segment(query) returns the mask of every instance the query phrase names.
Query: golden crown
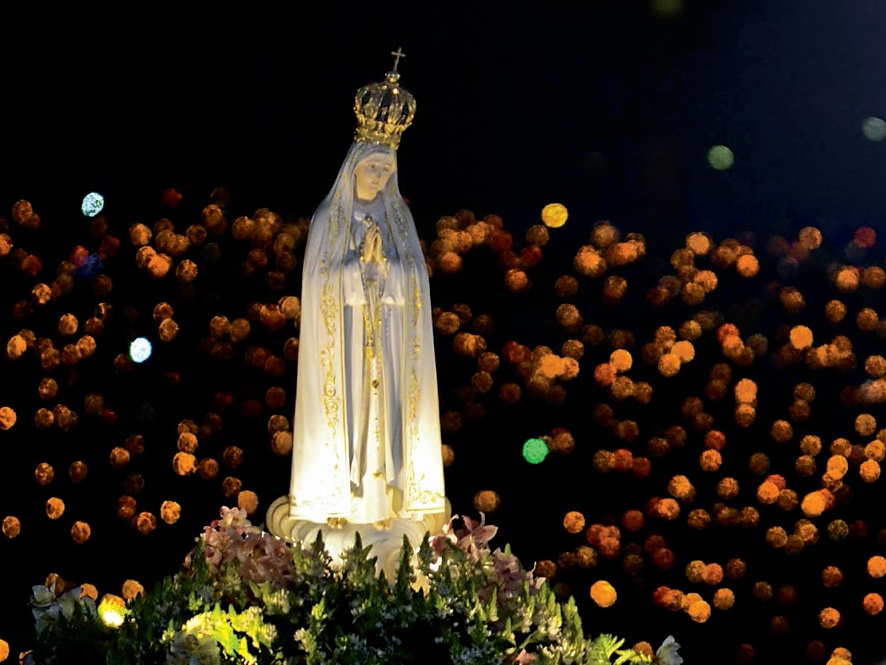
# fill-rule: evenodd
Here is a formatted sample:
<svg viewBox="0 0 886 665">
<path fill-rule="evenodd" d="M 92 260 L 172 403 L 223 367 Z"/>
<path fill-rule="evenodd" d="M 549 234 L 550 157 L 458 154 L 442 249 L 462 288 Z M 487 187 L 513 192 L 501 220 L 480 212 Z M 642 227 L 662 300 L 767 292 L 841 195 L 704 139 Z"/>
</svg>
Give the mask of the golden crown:
<svg viewBox="0 0 886 665">
<path fill-rule="evenodd" d="M 397 70 L 399 59 L 405 55 L 399 50 L 391 54 L 395 56 L 394 69 L 387 73 L 384 81 L 363 86 L 356 92 L 354 109 L 358 124 L 355 134 L 355 140 L 388 146 L 396 149 L 404 130 L 411 125 L 415 112 L 416 104 L 413 95 L 398 85 L 400 76 Z"/>
</svg>

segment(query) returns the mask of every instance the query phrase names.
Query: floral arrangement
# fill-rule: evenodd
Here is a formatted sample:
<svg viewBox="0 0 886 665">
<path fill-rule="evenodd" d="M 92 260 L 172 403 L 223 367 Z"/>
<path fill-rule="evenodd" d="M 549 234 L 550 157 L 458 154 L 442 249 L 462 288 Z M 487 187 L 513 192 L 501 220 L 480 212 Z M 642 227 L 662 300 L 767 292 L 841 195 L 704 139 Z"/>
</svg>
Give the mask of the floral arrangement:
<svg viewBox="0 0 886 665">
<path fill-rule="evenodd" d="M 622 649 L 624 640 L 605 634 L 585 639 L 575 602 L 559 603 L 544 579 L 525 569 L 508 548 L 491 550 L 488 544 L 497 527 L 462 517 L 462 528 L 454 528 L 454 519 L 415 551 L 405 539 L 398 574 L 390 581 L 376 571 L 375 561 L 359 540 L 337 560 L 329 555 L 320 539 L 308 546 L 293 546 L 252 525 L 241 510 L 222 508 L 220 519 L 207 526 L 180 572 L 126 604 L 105 596 L 99 604 L 84 586 L 65 591 L 52 586 L 34 586 L 31 602 L 35 619 L 35 645 L 27 662 L 43 665 L 71 662 L 83 663 L 197 665 L 236 663 L 293 665 L 421 663 L 428 664 L 566 664 L 599 665 L 649 663 L 680 665 L 679 646 L 670 636 L 654 656 L 649 649 Z"/>
</svg>

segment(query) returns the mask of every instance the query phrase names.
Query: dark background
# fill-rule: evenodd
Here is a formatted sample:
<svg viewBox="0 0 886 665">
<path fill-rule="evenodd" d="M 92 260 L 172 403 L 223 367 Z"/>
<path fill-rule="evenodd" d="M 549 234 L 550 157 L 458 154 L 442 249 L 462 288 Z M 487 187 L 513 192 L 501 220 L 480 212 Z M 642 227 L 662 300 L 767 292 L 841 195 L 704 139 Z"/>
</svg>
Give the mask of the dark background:
<svg viewBox="0 0 886 665">
<path fill-rule="evenodd" d="M 93 242 L 78 206 L 85 192 L 103 193 L 110 232 L 123 238 L 132 222 L 151 224 L 168 213 L 183 228 L 196 221 L 216 186 L 229 189 L 231 218 L 265 207 L 286 215 L 309 216 L 330 186 L 353 136 L 353 91 L 390 69 L 390 52 L 402 46 L 401 83 L 417 97 L 418 113 L 399 150 L 400 187 L 411 206 L 421 235 L 432 240 L 436 219 L 463 209 L 500 215 L 517 239 L 538 219 L 542 205 L 560 200 L 571 214 L 545 255 L 565 266 L 599 219 L 645 235 L 650 257 L 630 278 L 654 283 L 689 230 L 704 230 L 718 240 L 750 229 L 759 239 L 778 233 L 792 239 L 803 226 L 816 225 L 839 249 L 861 225 L 884 231 L 886 143 L 868 140 L 861 130 L 865 117 L 886 115 L 882 29 L 886 10 L 877 0 L 733 3 L 653 0 L 549 4 L 523 11 L 510 4 L 471 8 L 431 4 L 420 12 L 385 6 L 352 10 L 329 4 L 287 10 L 206 8 L 196 17 L 183 9 L 98 13 L 64 10 L 0 11 L 0 214 L 8 215 L 15 200 L 29 199 L 44 219 L 39 233 L 12 235 L 52 272 L 75 244 Z M 28 587 L 54 569 L 75 582 L 95 580 L 103 592 L 129 576 L 148 582 L 175 569 L 196 534 L 226 500 L 216 488 L 168 476 L 167 456 L 143 462 L 140 472 L 187 508 L 181 522 L 142 539 L 113 519 L 121 478 L 105 466 L 109 448 L 137 428 L 161 442 L 181 417 L 202 417 L 220 390 L 240 397 L 261 391 L 263 381 L 194 357 L 194 346 L 205 333 L 184 327 L 176 348 L 157 350 L 151 367 L 120 377 L 97 362 L 79 374 L 78 395 L 94 390 L 113 396 L 121 419 L 114 434 L 83 418 L 74 435 L 35 435 L 20 386 L 36 383 L 34 366 L 1 364 L 2 400 L 22 404 L 18 426 L 5 433 L 3 513 L 20 516 L 24 533 L 0 549 L 16 580 L 6 599 L 1 637 L 22 648 Z M 666 491 L 614 480 L 577 481 L 567 459 L 532 470 L 497 444 L 569 422 L 577 436 L 594 437 L 583 402 L 559 414 L 541 407 L 515 416 L 490 404 L 485 423 L 451 437 L 458 461 L 446 477 L 455 512 L 472 513 L 474 492 L 492 487 L 502 495 L 502 508 L 489 518 L 527 564 L 581 543 L 564 537 L 559 522 L 564 511 L 581 504 L 590 524 Z M 800 660 L 807 641 L 821 638 L 830 649 L 843 645 L 874 663 L 876 619 L 854 615 L 835 637 L 817 630 L 813 611 L 757 608 L 747 590 L 732 614 L 717 615 L 704 627 L 650 605 L 649 591 L 659 584 L 677 585 L 686 562 L 718 557 L 721 535 L 674 533 L 685 541 L 673 576 L 650 577 L 610 611 L 585 607 L 587 633 L 610 632 L 657 643 L 673 632 L 689 662 L 733 662 L 736 643 L 751 642 L 764 662 Z M 226 262 L 201 268 L 201 297 L 180 315 L 201 322 L 225 305 L 237 317 L 258 285 L 235 277 Z M 824 606 L 816 565 L 845 560 L 866 591 L 874 588 L 862 573 L 865 559 L 876 550 L 878 494 L 869 490 L 860 516 L 869 521 L 872 537 L 845 549 L 824 541 L 799 586 L 816 587 L 809 607 Z M 64 445 L 92 458 L 90 483 L 46 493 L 31 481 L 35 463 L 55 454 L 65 469 Z M 552 329 L 531 314 L 546 298 L 496 301 L 504 328 L 531 346 L 548 342 Z M 242 476 L 265 503 L 285 492 L 289 467 L 262 450 Z M 95 535 L 85 547 L 72 547 L 66 528 L 47 525 L 42 504 L 50 494 L 64 497 L 68 515 L 88 515 Z M 139 307 L 176 294 L 170 285 L 145 286 L 135 270 L 116 268 L 115 299 Z M 466 278 L 431 282 L 442 307 L 478 296 L 477 283 Z M 789 559 L 749 554 L 750 561 L 767 560 L 750 576 L 795 580 Z M 655 407 L 664 422 L 702 379 L 687 378 Z M 799 614 L 789 641 L 774 639 L 765 622 L 781 612 Z M 757 301 L 761 294 L 723 280 L 721 307 Z M 721 143 L 735 152 L 735 167 L 721 173 L 706 163 L 707 149 Z M 31 285 L 10 268 L 3 273 L 6 311 Z M 151 329 L 149 308 L 136 323 L 113 327 L 118 343 Z M 648 323 L 639 308 L 617 319 L 641 338 Z M 455 385 L 466 368 L 457 357 L 441 369 L 441 383 Z M 184 196 L 173 216 L 160 206 L 160 194 L 172 186 Z M 748 316 L 747 335 L 791 321 Z M 821 430 L 842 432 L 855 415 L 826 418 Z M 500 279 L 479 258 L 469 268 L 476 279 Z M 569 581 L 584 607 L 591 576 Z M 181 375 L 180 393 L 169 392 L 163 378 L 173 369 Z M 838 390 L 821 384 L 819 401 L 839 402 Z M 27 324 L 38 331 L 52 325 L 57 312 Z M 560 274 L 552 267 L 533 278 L 541 285 Z M 228 433 L 252 431 L 231 416 Z M 137 408 L 148 402 L 158 416 L 146 420 Z M 7 320 L 2 333 L 13 335 L 22 324 Z M 73 302 L 91 302 L 84 286 Z M 785 404 L 772 402 L 772 421 Z M 878 307 L 875 295 L 859 305 Z M 873 354 L 881 338 L 863 347 Z"/>
<path fill-rule="evenodd" d="M 321 5 L 305 10 L 210 10 L 199 16 L 160 10 L 132 15 L 39 10 L 6 13 L 2 39 L 4 175 L 7 185 L 25 189 L 44 183 L 130 192 L 173 183 L 202 192 L 221 183 L 272 208 L 309 213 L 331 182 L 350 140 L 352 91 L 390 68 L 388 52 L 403 47 L 402 83 L 416 95 L 420 109 L 401 151 L 401 186 L 421 217 L 433 218 L 457 205 L 483 213 L 532 210 L 558 195 L 585 216 L 611 215 L 652 225 L 741 224 L 781 216 L 832 224 L 875 221 L 882 206 L 882 145 L 866 140 L 859 129 L 865 117 L 878 115 L 884 103 L 879 74 L 884 48 L 876 30 L 883 10 L 872 0 L 839 9 L 826 2 L 771 2 L 732 7 L 725 3 L 653 0 L 646 2 L 594 2 L 526 11 L 490 5 L 462 11 L 431 6 L 420 12 L 382 10 L 353 13 Z M 712 172 L 704 153 L 713 144 L 727 144 L 736 154 L 735 168 L 726 173 Z"/>
</svg>

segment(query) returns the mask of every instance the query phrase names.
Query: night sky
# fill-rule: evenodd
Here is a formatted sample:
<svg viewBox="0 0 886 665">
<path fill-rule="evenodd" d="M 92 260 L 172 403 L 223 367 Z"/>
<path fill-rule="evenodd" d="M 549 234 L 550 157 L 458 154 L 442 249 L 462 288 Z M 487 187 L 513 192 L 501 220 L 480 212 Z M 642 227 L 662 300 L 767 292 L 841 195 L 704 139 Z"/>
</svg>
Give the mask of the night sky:
<svg viewBox="0 0 886 665">
<path fill-rule="evenodd" d="M 127 229 L 169 216 L 181 233 L 225 187 L 230 220 L 265 207 L 292 219 L 309 216 L 330 188 L 353 135 L 353 93 L 391 68 L 391 52 L 402 46 L 401 85 L 415 95 L 419 109 L 398 151 L 400 184 L 424 240 L 433 241 L 437 219 L 464 210 L 501 216 L 518 249 L 546 203 L 561 202 L 571 213 L 565 227 L 554 231 L 526 298 L 504 292 L 492 253 L 465 258 L 464 274 L 431 278 L 435 304 L 445 309 L 463 301 L 496 310 L 499 331 L 487 340 L 492 351 L 511 338 L 557 351 L 564 336 L 551 313 L 561 301 L 551 287 L 600 219 L 644 236 L 648 256 L 621 273 L 642 288 L 620 313 L 585 302 L 585 321 L 636 331 L 635 357 L 656 328 L 644 292 L 671 268 L 671 255 L 692 231 L 704 231 L 716 242 L 739 236 L 763 260 L 770 235 L 794 240 L 805 226 L 820 229 L 829 251 L 794 271 L 776 260 L 753 286 L 722 275 L 716 306 L 747 335 L 769 334 L 771 352 L 800 317 L 771 312 L 780 285 L 791 284 L 806 294 L 816 345 L 837 334 L 820 323 L 833 263 L 883 265 L 883 247 L 852 253 L 847 245 L 860 227 L 886 234 L 886 85 L 886 48 L 882 36 L 886 6 L 876 0 L 731 3 L 699 0 L 597 1 L 521 10 L 512 4 L 461 11 L 428 8 L 424 14 L 381 5 L 352 12 L 333 4 L 301 9 L 206 9 L 197 17 L 162 9 L 87 15 L 74 10 L 0 10 L 0 216 L 11 220 L 13 203 L 26 198 L 43 218 L 40 231 L 8 230 L 16 245 L 42 257 L 46 282 L 76 244 L 94 252 L 99 241 L 78 208 L 86 192 L 103 193 L 108 228 L 131 256 Z M 74 433 L 35 431 L 32 414 L 40 399 L 25 399 L 42 377 L 38 363 L 0 362 L 0 404 L 19 404 L 19 424 L 0 435 L 4 456 L 0 513 L 21 518 L 23 534 L 0 545 L 0 559 L 28 569 L 4 597 L 0 637 L 22 649 L 28 589 L 53 569 L 77 583 L 81 574 L 111 586 L 130 576 L 147 583 L 174 570 L 198 532 L 228 500 L 218 489 L 169 475 L 168 456 L 145 457 L 140 468 L 148 494 L 164 482 L 186 509 L 180 522 L 142 538 L 114 516 L 123 476 L 106 464 L 109 450 L 139 428 L 159 443 L 181 419 L 219 410 L 220 392 L 235 400 L 227 430 L 245 438 L 255 431 L 238 407 L 273 383 L 210 361 L 195 352 L 211 315 L 242 316 L 251 299 L 270 302 L 298 287 L 297 270 L 278 295 L 266 296 L 261 280 L 233 277 L 239 249 L 230 242 L 220 263 L 200 254 L 199 296 L 188 301 L 169 281 L 149 283 L 128 257 L 108 262 L 117 314 L 104 339 L 114 340 L 68 386 L 71 404 L 100 391 L 118 412 L 117 426 L 83 415 Z M 589 406 L 602 398 L 592 390 L 595 359 L 582 367 L 589 402 L 567 401 L 562 410 L 543 404 L 518 414 L 489 403 L 484 421 L 449 437 L 457 458 L 446 479 L 455 512 L 474 514 L 472 499 L 479 489 L 498 490 L 502 507 L 488 517 L 528 566 L 582 543 L 560 525 L 565 510 L 582 510 L 589 524 L 613 518 L 668 490 L 608 480 L 579 487 L 566 458 L 532 469 L 506 448 L 563 424 L 592 442 L 572 466 L 589 463 L 594 448 L 617 448 L 590 424 Z M 689 560 L 736 556 L 716 533 L 672 530 L 673 538 L 686 538 L 673 571 L 624 581 L 624 602 L 608 610 L 585 606 L 587 633 L 612 632 L 656 644 L 673 632 L 689 663 L 738 662 L 736 644 L 753 643 L 759 662 L 802 662 L 804 645 L 814 639 L 853 650 L 860 662 L 876 662 L 886 651 L 872 643 L 876 620 L 853 609 L 835 637 L 822 637 L 814 618 L 792 615 L 791 637 L 778 636 L 766 622 L 782 610 L 756 611 L 751 592 L 705 626 L 651 604 L 650 593 L 659 584 L 689 587 L 681 572 Z M 5 340 L 24 326 L 46 336 L 66 309 L 89 311 L 96 300 L 84 282 L 57 309 L 38 310 L 26 324 L 12 313 L 35 281 L 0 256 L 0 336 Z M 107 369 L 127 336 L 154 331 L 150 307 L 182 297 L 179 340 L 157 352 L 154 366 L 125 374 Z M 884 550 L 880 487 L 857 491 L 871 533 L 851 544 L 822 543 L 809 569 L 837 562 L 849 568 Z M 241 477 L 266 505 L 287 490 L 288 470 L 261 440 Z M 94 480 L 80 486 L 35 487 L 35 462 L 55 456 L 61 478 L 69 461 L 64 449 L 89 458 Z M 859 409 L 842 411 L 840 386 L 822 379 L 815 408 L 822 437 L 844 436 Z M 683 398 L 702 391 L 712 359 L 664 389 L 655 423 L 677 422 Z M 89 516 L 95 535 L 82 547 L 42 514 L 47 495 L 64 497 L 68 514 Z M 447 348 L 440 360 L 443 409 L 459 410 L 455 387 L 474 371 Z M 784 575 L 792 584 L 822 586 L 818 572 L 797 581 L 780 551 L 747 578 Z M 584 605 L 597 568 L 562 578 Z M 713 146 L 729 147 L 735 165 L 719 171 L 707 159 Z M 784 397 L 759 406 L 760 423 L 785 417 Z M 855 340 L 859 359 L 882 352 L 882 336 L 859 338 Z M 882 307 L 882 291 L 847 300 L 850 309 Z M 806 378 L 791 368 L 771 382 L 788 387 Z M 685 456 L 662 461 L 662 478 L 680 472 Z M 174 212 L 160 204 L 168 187 L 184 197 Z M 863 590 L 884 592 L 862 574 L 846 572 Z M 752 453 L 761 446 L 745 430 L 735 437 Z M 782 465 L 771 472 L 792 474 L 793 457 L 781 451 Z M 832 601 L 819 588 L 809 593 L 811 607 Z M 670 312 L 661 325 L 680 325 L 682 312 Z M 180 375 L 180 394 L 169 390 L 172 371 Z M 253 337 L 270 348 L 286 337 Z M 880 403 L 867 411 L 886 424 Z M 768 368 L 747 374 L 766 381 Z M 295 397 L 286 385 L 286 414 Z M 281 382 L 296 376 L 291 361 Z"/>
</svg>

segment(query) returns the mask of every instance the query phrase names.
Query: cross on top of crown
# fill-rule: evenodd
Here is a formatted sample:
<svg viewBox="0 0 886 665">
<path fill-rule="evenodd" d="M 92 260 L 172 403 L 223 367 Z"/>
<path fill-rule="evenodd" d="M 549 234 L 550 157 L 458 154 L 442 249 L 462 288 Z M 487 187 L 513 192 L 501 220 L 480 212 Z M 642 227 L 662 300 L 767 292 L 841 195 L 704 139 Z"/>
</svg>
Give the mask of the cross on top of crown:
<svg viewBox="0 0 886 665">
<path fill-rule="evenodd" d="M 407 57 L 402 51 L 402 47 L 398 47 L 398 50 L 394 52 L 391 52 L 391 55 L 395 57 L 393 72 L 397 72 L 399 61 L 401 57 Z"/>
</svg>

